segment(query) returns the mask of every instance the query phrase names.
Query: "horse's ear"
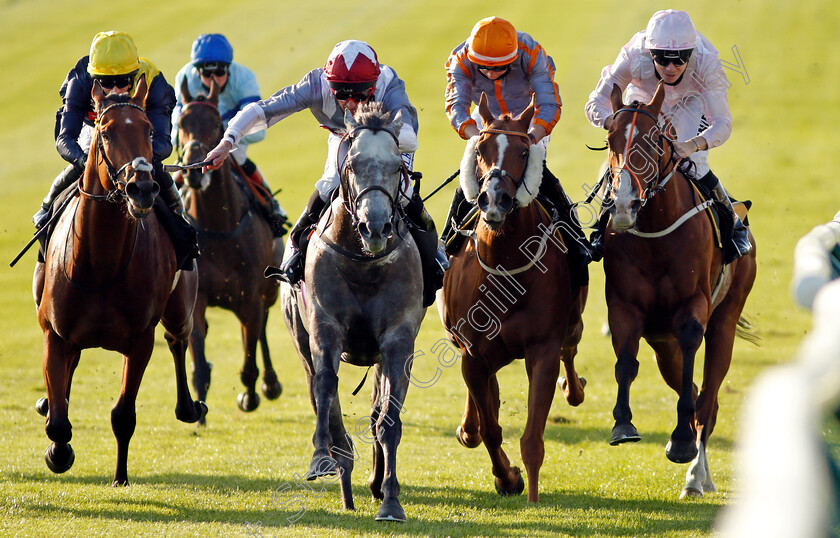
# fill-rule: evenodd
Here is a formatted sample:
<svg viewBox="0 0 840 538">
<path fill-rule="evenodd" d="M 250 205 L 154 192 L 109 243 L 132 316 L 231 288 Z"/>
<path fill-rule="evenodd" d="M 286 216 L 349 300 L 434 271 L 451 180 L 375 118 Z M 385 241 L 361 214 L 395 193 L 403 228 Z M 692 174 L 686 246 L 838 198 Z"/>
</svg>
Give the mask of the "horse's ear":
<svg viewBox="0 0 840 538">
<path fill-rule="evenodd" d="M 614 113 L 623 107 L 622 92 L 621 88 L 616 84 L 614 84 L 610 96 L 610 100 L 612 108 L 613 113 Z"/>
<path fill-rule="evenodd" d="M 395 116 L 395 117 L 391 122 L 390 126 L 396 136 L 399 137 L 400 132 L 402 127 L 404 123 L 404 112 L 401 108 Z"/>
<path fill-rule="evenodd" d="M 210 89 L 210 93 L 207 97 L 208 101 L 215 105 L 218 105 L 218 97 L 220 92 L 220 88 L 216 81 L 214 76 L 211 81 Z"/>
<path fill-rule="evenodd" d="M 354 117 L 352 112 L 348 109 L 345 109 L 344 119 L 345 125 L 348 131 L 359 126 Z"/>
<path fill-rule="evenodd" d="M 492 114 L 489 108 L 488 100 L 486 95 L 483 91 L 480 97 L 478 109 L 481 117 L 484 123 L 488 125 L 492 123 L 495 119 Z"/>
<path fill-rule="evenodd" d="M 535 94 L 532 93 L 530 102 L 528 106 L 517 119 L 517 120 L 523 127 L 527 131 L 530 126 L 533 117 L 535 112 Z"/>
<path fill-rule="evenodd" d="M 663 102 L 664 101 L 665 91 L 664 83 L 660 81 L 657 87 L 657 89 L 652 99 L 648 104 L 649 110 L 654 116 L 658 116 Z"/>
<path fill-rule="evenodd" d="M 98 81 L 94 80 L 94 83 L 91 92 L 91 97 L 97 105 L 100 101 L 105 99 L 106 95 L 101 85 Z"/>
<path fill-rule="evenodd" d="M 189 86 L 188 81 L 186 75 L 182 81 L 180 90 L 183 104 L 187 104 L 193 101 L 193 97 L 191 95 L 189 91 Z"/>
<path fill-rule="evenodd" d="M 145 73 L 139 77 L 137 84 L 135 92 L 131 99 L 131 101 L 140 106 L 144 108 L 145 100 L 147 93 L 148 88 Z"/>
</svg>

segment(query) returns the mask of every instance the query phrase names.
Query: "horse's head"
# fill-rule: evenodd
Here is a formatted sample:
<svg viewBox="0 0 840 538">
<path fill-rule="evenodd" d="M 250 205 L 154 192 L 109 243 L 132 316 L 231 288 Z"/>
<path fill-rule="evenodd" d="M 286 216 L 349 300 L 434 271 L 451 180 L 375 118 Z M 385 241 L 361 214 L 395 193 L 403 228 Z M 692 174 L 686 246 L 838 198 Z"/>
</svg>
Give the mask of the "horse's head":
<svg viewBox="0 0 840 538">
<path fill-rule="evenodd" d="M 384 250 L 388 239 L 396 230 L 397 206 L 401 192 L 401 183 L 408 178 L 400 153 L 398 137 L 403 121 L 400 113 L 392 122 L 389 112 L 385 112 L 381 104 L 376 102 L 361 106 L 354 115 L 348 111 L 345 112 L 345 122 L 350 142 L 342 179 L 345 203 L 361 238 L 364 250 L 374 255 Z"/>
<path fill-rule="evenodd" d="M 178 122 L 179 160 L 182 165 L 187 165 L 202 162 L 211 148 L 215 147 L 221 139 L 224 130 L 221 116 L 218 107 L 219 89 L 214 79 L 211 83 L 209 95 L 205 96 L 200 95 L 194 98 L 190 94 L 186 77 L 181 86 L 181 91 L 183 106 Z M 210 182 L 211 172 L 202 173 L 200 169 L 189 169 L 186 175 L 186 180 L 190 188 L 199 189 L 206 189 Z"/>
<path fill-rule="evenodd" d="M 611 95 L 611 101 L 614 117 L 607 139 L 607 145 L 609 149 L 609 188 L 612 193 L 613 203 L 610 209 L 613 217 L 613 224 L 617 230 L 626 230 L 635 226 L 638 212 L 648 198 L 654 194 L 660 180 L 661 164 L 670 161 L 670 145 L 662 143 L 663 131 L 657 119 L 664 99 L 664 85 L 660 83 L 651 101 L 647 104 L 635 103 L 625 107 L 622 100 L 622 92 L 618 86 L 614 85 Z"/>
<path fill-rule="evenodd" d="M 531 144 L 527 132 L 534 113 L 534 101 L 516 120 L 507 115 L 494 119 L 488 105 L 486 95 L 482 94 L 478 109 L 482 119 L 482 131 L 469 141 L 461 165 L 461 186 L 468 201 L 477 201 L 486 225 L 493 230 L 500 230 L 508 213 L 519 207 L 524 207 L 531 203 L 537 194 L 541 180 L 545 149 L 538 145 Z"/>
<path fill-rule="evenodd" d="M 143 218 L 149 214 L 160 188 L 154 180 L 153 167 L 152 125 L 144 109 L 147 87 L 145 77 L 141 77 L 133 96 L 125 94 L 107 96 L 99 84 L 95 83 L 91 93 L 95 106 L 97 118 L 96 133 L 93 144 L 99 180 L 109 199 L 115 200 L 119 195 L 126 197 L 129 213 L 136 218 Z"/>
</svg>

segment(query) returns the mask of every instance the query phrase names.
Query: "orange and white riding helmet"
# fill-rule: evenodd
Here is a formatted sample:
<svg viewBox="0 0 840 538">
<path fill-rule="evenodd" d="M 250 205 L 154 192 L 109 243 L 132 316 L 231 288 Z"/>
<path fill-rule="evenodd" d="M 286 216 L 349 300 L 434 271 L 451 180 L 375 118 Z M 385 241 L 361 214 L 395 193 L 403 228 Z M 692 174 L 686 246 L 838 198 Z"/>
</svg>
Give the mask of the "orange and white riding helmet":
<svg viewBox="0 0 840 538">
<path fill-rule="evenodd" d="M 467 55 L 470 61 L 478 65 L 493 67 L 507 65 L 516 60 L 518 49 L 518 35 L 513 25 L 506 20 L 496 17 L 490 17 L 479 20 L 473 28 L 469 38 Z"/>
<path fill-rule="evenodd" d="M 677 10 L 669 9 L 658 11 L 653 15 L 648 24 L 645 32 L 646 38 L 644 46 L 648 49 L 666 50 L 670 51 L 692 49 L 696 47 L 697 33 L 688 12 Z"/>
</svg>

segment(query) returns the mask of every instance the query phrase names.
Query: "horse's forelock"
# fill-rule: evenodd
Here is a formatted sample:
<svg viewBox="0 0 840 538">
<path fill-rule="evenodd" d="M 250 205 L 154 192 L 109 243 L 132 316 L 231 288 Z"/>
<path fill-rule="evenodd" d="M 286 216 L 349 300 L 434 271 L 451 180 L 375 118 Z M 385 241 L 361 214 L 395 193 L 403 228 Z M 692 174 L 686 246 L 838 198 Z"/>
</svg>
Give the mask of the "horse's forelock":
<svg viewBox="0 0 840 538">
<path fill-rule="evenodd" d="M 389 128 L 392 120 L 390 111 L 386 111 L 381 103 L 377 102 L 371 102 L 360 107 L 354 118 L 360 125 L 376 129 L 385 128 Z"/>
</svg>

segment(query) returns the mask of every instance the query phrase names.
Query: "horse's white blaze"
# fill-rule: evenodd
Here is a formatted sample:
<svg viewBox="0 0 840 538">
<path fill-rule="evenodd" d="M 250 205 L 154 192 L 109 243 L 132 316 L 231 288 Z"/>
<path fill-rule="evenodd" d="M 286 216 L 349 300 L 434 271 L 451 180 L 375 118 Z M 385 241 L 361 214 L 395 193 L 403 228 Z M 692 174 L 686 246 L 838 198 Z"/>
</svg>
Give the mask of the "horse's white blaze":
<svg viewBox="0 0 840 538">
<path fill-rule="evenodd" d="M 131 125 L 132 123 L 131 119 L 127 117 L 125 119 L 125 124 L 127 125 Z"/>
<path fill-rule="evenodd" d="M 631 176 L 628 170 L 622 169 L 619 174 L 614 201 L 615 212 L 614 217 L 614 224 L 621 229 L 626 229 L 632 227 L 635 219 L 631 211 L 631 205 L 637 199 Z"/>
<path fill-rule="evenodd" d="M 501 134 L 497 136 L 498 160 L 496 167 L 500 169 L 504 169 L 504 165 L 503 161 L 506 149 L 508 145 L 508 140 L 507 135 Z"/>
</svg>

